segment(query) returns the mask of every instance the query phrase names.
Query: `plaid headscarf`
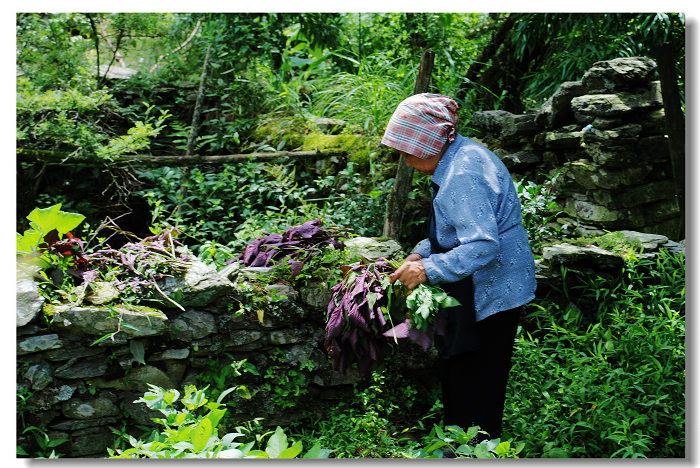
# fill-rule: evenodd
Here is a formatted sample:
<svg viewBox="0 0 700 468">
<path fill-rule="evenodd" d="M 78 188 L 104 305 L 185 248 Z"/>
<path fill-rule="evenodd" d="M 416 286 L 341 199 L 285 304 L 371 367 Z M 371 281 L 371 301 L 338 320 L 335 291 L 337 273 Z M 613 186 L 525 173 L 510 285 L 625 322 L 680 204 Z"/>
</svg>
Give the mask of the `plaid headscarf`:
<svg viewBox="0 0 700 468">
<path fill-rule="evenodd" d="M 455 127 L 458 123 L 457 106 L 456 102 L 447 96 L 436 94 L 424 93 L 411 96 L 400 103 L 390 119 L 382 139 L 380 143 L 422 159 L 428 159 L 440 153 L 446 141 L 452 142 L 456 136 L 456 131 Z"/>
</svg>

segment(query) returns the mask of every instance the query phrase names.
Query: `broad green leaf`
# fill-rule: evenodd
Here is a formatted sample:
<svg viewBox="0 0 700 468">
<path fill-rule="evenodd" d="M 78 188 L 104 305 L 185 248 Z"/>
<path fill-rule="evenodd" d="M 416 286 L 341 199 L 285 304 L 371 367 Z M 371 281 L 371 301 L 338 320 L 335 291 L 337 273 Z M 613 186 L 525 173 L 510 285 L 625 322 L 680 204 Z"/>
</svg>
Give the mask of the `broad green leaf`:
<svg viewBox="0 0 700 468">
<path fill-rule="evenodd" d="M 236 388 L 236 393 L 242 398 L 247 400 L 252 398 L 251 392 L 249 390 L 245 385 L 241 385 Z"/>
<path fill-rule="evenodd" d="M 207 417 L 205 417 L 190 430 L 190 440 L 194 447 L 195 451 L 200 452 L 205 448 L 213 432 L 214 427 L 211 420 Z"/>
<path fill-rule="evenodd" d="M 17 253 L 29 254 L 35 252 L 43 239 L 43 234 L 41 231 L 33 229 L 27 229 L 22 236 L 22 234 L 16 233 L 16 247 Z"/>
<path fill-rule="evenodd" d="M 264 451 L 258 450 L 252 450 L 247 453 L 246 458 L 270 458 L 268 454 Z"/>
<path fill-rule="evenodd" d="M 272 435 L 268 441 L 265 451 L 270 458 L 277 458 L 288 446 L 287 439 L 286 435 L 280 426 L 277 426 L 276 432 Z"/>
<path fill-rule="evenodd" d="M 303 448 L 302 442 L 300 440 L 290 447 L 282 451 L 276 458 L 289 459 L 294 458 L 302 452 Z"/>
<path fill-rule="evenodd" d="M 259 309 L 256 311 L 258 319 L 260 323 L 263 323 L 264 315 L 264 311 L 261 309 Z"/>
<path fill-rule="evenodd" d="M 138 340 L 131 340 L 129 344 L 129 348 L 134 358 L 138 362 L 145 365 L 145 361 L 144 359 L 145 355 L 145 351 L 143 342 Z M 167 396 L 166 401 L 169 405 L 173 401 L 168 401 Z"/>
<path fill-rule="evenodd" d="M 204 418 L 210 419 L 211 423 L 213 427 L 216 427 L 221 419 L 227 411 L 224 407 L 224 409 L 218 409 L 210 411 L 210 413 Z"/>
<path fill-rule="evenodd" d="M 302 458 L 322 458 L 321 455 L 321 447 L 319 442 L 316 442 L 312 448 L 305 454 L 304 454 Z"/>
<path fill-rule="evenodd" d="M 378 294 L 374 292 L 368 292 L 366 295 L 367 300 L 369 309 L 373 311 L 378 295 Z"/>
<path fill-rule="evenodd" d="M 35 208 L 27 217 L 27 219 L 37 224 L 43 233 L 47 235 L 51 230 L 56 229 L 59 237 L 78 226 L 85 218 L 84 216 L 76 213 L 60 211 L 61 203 L 43 209 Z"/>
</svg>

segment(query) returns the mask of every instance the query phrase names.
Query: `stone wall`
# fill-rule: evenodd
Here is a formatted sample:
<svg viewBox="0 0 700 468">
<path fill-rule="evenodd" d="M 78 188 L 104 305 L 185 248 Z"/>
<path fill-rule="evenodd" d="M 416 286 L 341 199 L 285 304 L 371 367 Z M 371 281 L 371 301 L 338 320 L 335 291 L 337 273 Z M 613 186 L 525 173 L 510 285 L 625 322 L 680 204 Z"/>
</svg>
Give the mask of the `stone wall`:
<svg viewBox="0 0 700 468">
<path fill-rule="evenodd" d="M 265 268 L 241 268 L 234 263 L 219 271 L 194 261 L 181 278 L 170 278 L 159 287 L 171 297 L 176 297 L 183 310 L 165 300 L 158 308 L 120 305 L 110 295 L 109 287 L 98 289 L 80 305 L 44 305 L 33 279 L 18 274 L 17 286 L 17 393 L 27 398 L 28 409 L 22 410 L 23 424 L 46 428 L 51 439 L 65 438 L 70 441 L 57 450 L 69 457 L 106 456 L 105 447 L 112 446 L 116 436 L 112 431 L 126 426 L 129 434 L 138 435 L 143 431 L 135 426 L 155 426 L 149 418 L 162 416 L 135 402 L 148 388 L 148 383 L 167 388 L 181 389 L 188 384 L 196 384 L 200 389 L 217 378 L 231 385 L 246 385 L 252 394 L 250 400 L 231 392 L 226 401 L 238 422 L 263 417 L 265 426 L 288 425 L 306 411 L 320 416 L 340 401 L 349 400 L 353 393 L 353 384 L 363 379 L 355 369 L 344 375 L 332 370 L 323 346 L 326 310 L 332 286 L 321 281 L 295 289 L 285 284 L 271 284 L 255 292 L 254 285 L 271 272 Z M 403 257 L 400 247 L 396 242 L 356 238 L 348 242 L 348 248 L 371 258 L 386 256 Z M 402 353 L 413 358 L 397 360 L 399 367 L 431 372 L 432 353 L 406 343 Z M 229 364 L 243 359 L 257 367 L 259 375 L 246 373 L 234 378 Z M 19 445 L 26 445 L 31 436 L 20 436 Z M 293 381 L 287 378 L 291 369 L 297 373 Z"/>
<path fill-rule="evenodd" d="M 519 115 L 497 110 L 474 113 L 471 126 L 480 131 L 486 144 L 500 156 L 517 179 L 524 176 L 535 180 L 541 173 L 553 175 L 561 170 L 554 187 L 559 202 L 568 217 L 561 219 L 561 223 L 575 226 L 577 235 L 601 235 L 605 229 L 611 231 L 624 229 L 663 234 L 674 240 L 679 238 L 679 210 L 676 198 L 665 126 L 665 119 L 659 81 L 655 81 L 656 63 L 648 58 L 632 57 L 599 62 L 586 72 L 580 81 L 563 83 L 555 93 L 541 108 Z"/>
<path fill-rule="evenodd" d="M 226 401 L 238 423 L 262 416 L 265 426 L 287 425 L 306 412 L 322 417 L 331 407 L 352 397 L 354 384 L 364 380 L 354 368 L 343 375 L 331 369 L 329 358 L 323 348 L 326 309 L 332 285 L 319 281 L 295 289 L 284 283 L 270 284 L 251 295 L 253 285 L 270 273 L 270 268 L 241 268 L 236 262 L 218 271 L 201 263 L 192 262 L 182 278 L 172 278 L 160 286 L 166 294 L 178 298 L 183 310 L 166 301 L 157 308 L 106 303 L 110 292 L 98 290 L 80 305 L 44 305 L 33 279 L 17 275 L 17 393 L 27 398 L 22 414 L 25 426 L 44 427 L 52 440 L 63 438 L 70 440 L 58 450 L 68 457 L 106 457 L 105 447 L 112 446 L 120 429 L 138 437 L 144 426 L 155 426 L 149 418 L 162 416 L 135 402 L 148 388 L 148 383 L 178 390 L 191 383 L 201 388 L 219 378 L 229 385 L 246 385 L 252 394 L 250 400 L 231 392 Z M 546 247 L 536 266 L 539 296 L 561 286 L 560 264 L 574 273 L 616 276 L 624 264 L 620 256 L 596 247 L 563 244 Z M 405 339 L 390 354 L 386 365 L 401 374 L 400 385 L 413 385 L 419 392 L 415 399 L 425 400 L 435 386 L 435 349 L 424 350 Z M 396 242 L 355 237 L 346 244 L 358 254 L 375 259 L 383 256 L 402 258 L 404 254 Z M 624 238 L 643 247 L 647 256 L 663 248 L 684 252 L 684 246 L 662 236 L 623 231 Z M 230 363 L 244 359 L 256 366 L 260 375 L 246 374 L 233 378 Z M 20 435 L 18 444 L 26 446 L 30 437 Z M 289 380 L 290 369 L 297 375 Z"/>
</svg>

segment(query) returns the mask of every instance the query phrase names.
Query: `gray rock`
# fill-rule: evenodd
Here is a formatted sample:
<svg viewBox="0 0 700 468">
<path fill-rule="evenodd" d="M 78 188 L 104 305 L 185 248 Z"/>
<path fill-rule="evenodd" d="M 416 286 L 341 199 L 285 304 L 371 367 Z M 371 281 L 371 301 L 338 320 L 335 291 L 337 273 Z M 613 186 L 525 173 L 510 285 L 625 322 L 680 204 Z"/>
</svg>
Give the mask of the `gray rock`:
<svg viewBox="0 0 700 468">
<path fill-rule="evenodd" d="M 571 178 L 580 186 L 592 191 L 599 188 L 606 189 L 617 189 L 637 185 L 644 182 L 653 169 L 652 165 L 640 163 L 634 166 L 629 166 L 620 170 L 606 169 L 594 164 L 587 160 L 579 160 L 564 164 L 567 177 Z"/>
<path fill-rule="evenodd" d="M 35 269 L 29 268 L 18 267 L 16 279 L 16 326 L 19 327 L 27 324 L 39 313 L 44 302 L 44 298 L 40 295 L 38 286 L 32 278 L 32 274 Z"/>
<path fill-rule="evenodd" d="M 32 365 L 28 368 L 24 375 L 24 378 L 29 381 L 33 390 L 39 391 L 44 389 L 53 382 L 52 370 L 51 367 L 40 363 Z"/>
<path fill-rule="evenodd" d="M 331 296 L 330 286 L 324 282 L 313 282 L 305 286 L 302 286 L 299 291 L 300 295 L 300 300 L 305 304 L 313 308 L 325 311 L 327 309 Z"/>
<path fill-rule="evenodd" d="M 622 92 L 615 94 L 586 95 L 573 98 L 571 104 L 576 120 L 583 125 L 590 123 L 597 117 L 612 118 L 622 116 L 628 116 L 641 111 L 651 110 L 654 108 L 662 107 L 663 104 L 659 82 L 652 82 L 648 89 L 644 89 L 634 92 Z"/>
<path fill-rule="evenodd" d="M 176 388 L 171 379 L 161 370 L 152 366 L 147 365 L 134 368 L 122 378 L 107 381 L 103 380 L 98 381 L 99 388 L 111 388 L 119 390 L 129 390 L 143 393 L 149 390 L 148 383 L 167 389 Z"/>
<path fill-rule="evenodd" d="M 261 331 L 255 330 L 235 330 L 225 336 L 225 343 L 226 347 L 240 347 L 261 341 L 263 341 L 260 345 L 266 344 L 267 341 L 261 340 L 265 335 Z"/>
<path fill-rule="evenodd" d="M 584 75 L 582 79 L 582 83 L 590 93 L 604 93 L 619 89 L 628 89 L 643 86 L 651 81 L 653 77 L 657 67 L 656 63 L 651 59 L 644 57 L 622 57 L 611 60 L 596 62 Z"/>
<path fill-rule="evenodd" d="M 592 223 L 610 223 L 619 220 L 622 216 L 619 211 L 613 210 L 586 200 L 580 200 L 568 199 L 564 208 L 564 211 L 582 221 Z"/>
<path fill-rule="evenodd" d="M 168 349 L 162 352 L 154 354 L 148 359 L 149 361 L 172 360 L 176 360 L 187 359 L 190 354 L 190 350 L 187 348 L 180 349 Z"/>
<path fill-rule="evenodd" d="M 94 305 L 99 305 L 111 302 L 118 298 L 119 294 L 119 291 L 113 283 L 105 282 L 95 282 L 90 284 L 91 291 L 85 298 L 86 301 L 91 303 Z"/>
<path fill-rule="evenodd" d="M 46 358 L 52 361 L 66 361 L 75 358 L 80 358 L 94 356 L 103 353 L 105 349 L 95 346 L 91 347 L 75 346 L 69 346 L 71 347 L 50 350 L 45 353 Z"/>
<path fill-rule="evenodd" d="M 549 261 L 554 265 L 563 265 L 573 269 L 580 268 L 591 269 L 595 271 L 604 270 L 613 271 L 617 271 L 624 266 L 624 261 L 620 256 L 595 246 L 578 246 L 566 243 L 556 245 L 543 248 L 543 256 L 544 260 Z"/>
<path fill-rule="evenodd" d="M 200 261 L 193 261 L 187 264 L 184 276 L 180 277 L 166 277 L 161 288 L 166 295 L 170 296 L 176 293 L 183 295 L 178 304 L 185 306 L 192 306 L 190 305 L 203 306 L 209 304 L 216 299 L 220 297 L 233 288 L 233 284 L 225 277 L 218 273 L 214 267 L 207 265 Z M 169 302 L 165 301 L 163 306 L 169 306 Z"/>
<path fill-rule="evenodd" d="M 540 133 L 535 138 L 535 142 L 539 145 L 551 150 L 572 149 L 577 149 L 581 146 L 582 132 L 580 131 L 550 131 L 552 132 Z"/>
<path fill-rule="evenodd" d="M 66 385 L 62 385 L 56 389 L 56 402 L 65 401 L 69 400 L 72 396 L 75 390 L 72 386 Z"/>
<path fill-rule="evenodd" d="M 246 279 L 254 279 L 260 276 L 270 276 L 275 268 L 273 267 L 246 267 L 240 268 L 237 280 L 240 281 Z"/>
<path fill-rule="evenodd" d="M 67 420 L 52 424 L 50 427 L 55 430 L 68 431 L 77 431 L 93 427 L 106 426 L 106 425 L 115 423 L 119 418 L 113 416 L 94 419 L 72 420 Z"/>
<path fill-rule="evenodd" d="M 124 410 L 129 419 L 138 424 L 149 427 L 153 427 L 157 425 L 151 418 L 163 418 L 163 414 L 159 411 L 150 409 L 145 403 L 136 403 L 136 401 L 143 395 L 138 393 L 130 391 L 126 391 L 123 398 L 124 404 Z M 194 378 L 191 383 L 191 385 L 195 383 Z"/>
<path fill-rule="evenodd" d="M 514 115 L 509 112 L 501 110 L 488 110 L 486 111 L 482 111 L 474 112 L 471 119 L 470 126 L 482 130 L 487 134 L 492 135 L 497 137 L 500 136 L 505 120 Z"/>
<path fill-rule="evenodd" d="M 91 456 L 102 457 L 107 456 L 106 451 L 106 447 L 112 446 L 116 437 L 106 426 L 96 426 L 79 430 L 71 434 L 71 442 L 69 456 L 78 458 Z"/>
<path fill-rule="evenodd" d="M 528 151 L 520 151 L 515 153 L 499 156 L 507 168 L 511 171 L 516 171 L 531 167 L 541 162 L 542 158 L 536 154 Z"/>
<path fill-rule="evenodd" d="M 47 335 L 34 336 L 22 340 L 17 343 L 17 355 L 19 356 L 37 352 L 60 348 L 63 346 L 62 341 L 57 334 L 49 334 Z"/>
<path fill-rule="evenodd" d="M 159 310 L 143 306 L 123 305 L 116 305 L 111 308 L 101 307 L 78 307 L 67 305 L 44 307 L 45 311 L 54 318 L 54 325 L 88 335 L 105 335 L 119 330 L 129 338 L 135 337 L 161 335 L 168 329 L 168 317 Z M 119 323 L 123 324 L 120 328 Z"/>
<path fill-rule="evenodd" d="M 66 379 L 85 379 L 105 375 L 109 366 L 103 357 L 102 359 L 98 359 L 84 360 L 76 363 L 77 360 L 71 360 L 65 365 L 57 369 L 55 373 L 55 377 Z"/>
<path fill-rule="evenodd" d="M 503 117 L 501 125 L 500 139 L 506 144 L 517 142 L 520 138 L 531 135 L 537 132 L 540 128 L 536 120 L 536 114 L 532 113 L 533 114 L 518 114 L 520 115 L 511 114 Z"/>
<path fill-rule="evenodd" d="M 287 300 L 294 300 L 298 298 L 299 292 L 290 286 L 286 284 L 272 284 L 265 286 L 265 289 L 271 293 L 268 296 L 268 300 L 272 301 Z"/>
<path fill-rule="evenodd" d="M 303 342 L 309 337 L 309 331 L 304 329 L 283 329 L 279 330 L 274 330 L 269 333 L 269 342 L 274 345 L 284 345 Z"/>
<path fill-rule="evenodd" d="M 574 115 L 571 106 L 571 99 L 585 94 L 585 88 L 581 82 L 577 81 L 563 82 L 556 92 L 552 95 L 551 102 L 551 113 L 548 117 L 546 124 L 548 128 L 557 128 L 574 122 Z"/>
<path fill-rule="evenodd" d="M 96 419 L 108 416 L 113 416 L 118 414 L 118 410 L 114 403 L 107 398 L 97 397 L 97 398 L 86 400 L 76 399 L 66 402 L 62 406 L 62 412 L 65 417 L 72 419 L 84 420 L 85 419 Z"/>
<path fill-rule="evenodd" d="M 194 310 L 188 310 L 179 315 L 171 321 L 170 328 L 171 335 L 176 339 L 180 341 L 189 341 L 195 339 L 200 339 L 217 332 L 216 320 L 212 314 L 205 312 Z"/>
<path fill-rule="evenodd" d="M 685 255 L 685 242 L 684 240 L 677 242 L 669 240 L 664 244 L 659 247 L 665 249 L 672 253 L 680 255 Z"/>
<path fill-rule="evenodd" d="M 404 254 L 399 243 L 392 239 L 386 239 L 384 240 L 376 238 L 360 237 L 355 237 L 344 242 L 351 255 L 356 256 L 358 259 L 363 256 L 373 261 L 377 260 L 382 257 L 391 258 L 403 258 Z"/>
<path fill-rule="evenodd" d="M 322 132 L 332 134 L 337 134 L 341 133 L 343 129 L 346 125 L 346 121 L 338 119 L 324 118 L 318 118 L 313 121 L 316 125 Z"/>
<path fill-rule="evenodd" d="M 618 231 L 628 242 L 638 244 L 646 250 L 657 250 L 661 244 L 665 244 L 670 240 L 666 236 L 627 230 Z"/>
<path fill-rule="evenodd" d="M 234 262 L 224 266 L 224 267 L 219 270 L 219 275 L 231 281 L 235 280 L 238 273 L 241 268 L 240 263 Z"/>
</svg>

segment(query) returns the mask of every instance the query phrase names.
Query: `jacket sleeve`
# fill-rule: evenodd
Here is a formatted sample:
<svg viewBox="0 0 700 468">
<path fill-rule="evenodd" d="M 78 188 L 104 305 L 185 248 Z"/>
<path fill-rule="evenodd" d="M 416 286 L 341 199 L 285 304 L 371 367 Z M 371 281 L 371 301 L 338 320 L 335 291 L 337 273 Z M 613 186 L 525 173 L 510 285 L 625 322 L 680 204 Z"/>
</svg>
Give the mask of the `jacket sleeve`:
<svg viewBox="0 0 700 468">
<path fill-rule="evenodd" d="M 429 257 L 432 253 L 430 240 L 426 238 L 422 240 L 416 245 L 411 253 L 416 253 L 420 255 L 424 258 Z"/>
<path fill-rule="evenodd" d="M 484 176 L 473 170 L 469 170 L 459 176 L 459 187 L 442 187 L 434 201 L 436 219 L 445 224 L 448 229 L 454 229 L 458 244 L 444 253 L 434 253 L 421 260 L 429 282 L 433 284 L 456 282 L 472 274 L 495 259 L 500 249 L 498 226 L 492 203 L 496 201 L 497 194 Z"/>
</svg>

